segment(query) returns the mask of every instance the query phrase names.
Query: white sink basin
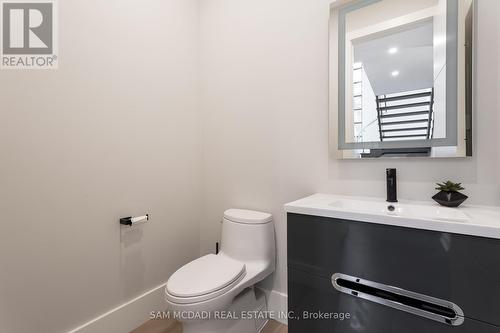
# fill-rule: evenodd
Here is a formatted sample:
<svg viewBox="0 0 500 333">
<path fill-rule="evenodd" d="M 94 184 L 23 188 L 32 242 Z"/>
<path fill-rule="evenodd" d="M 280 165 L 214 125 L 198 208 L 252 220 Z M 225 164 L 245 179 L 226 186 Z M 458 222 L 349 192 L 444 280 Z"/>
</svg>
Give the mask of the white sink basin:
<svg viewBox="0 0 500 333">
<path fill-rule="evenodd" d="M 362 200 L 359 199 L 355 200 L 342 198 L 329 203 L 332 208 L 341 210 L 361 213 L 386 215 L 417 219 L 464 222 L 470 221 L 470 218 L 458 209 L 436 206 L 414 204 L 398 203 L 391 203 L 374 201 Z"/>
<path fill-rule="evenodd" d="M 387 203 L 384 198 L 372 198 L 354 197 L 324 194 L 317 194 L 286 204 L 285 211 L 289 213 L 318 216 L 332 218 L 331 222 L 340 221 L 351 221 L 372 223 L 403 227 L 454 233 L 500 239 L 500 207 L 489 207 L 465 205 L 459 208 L 449 208 L 440 206 L 434 202 L 422 202 L 403 200 L 399 203 Z"/>
</svg>

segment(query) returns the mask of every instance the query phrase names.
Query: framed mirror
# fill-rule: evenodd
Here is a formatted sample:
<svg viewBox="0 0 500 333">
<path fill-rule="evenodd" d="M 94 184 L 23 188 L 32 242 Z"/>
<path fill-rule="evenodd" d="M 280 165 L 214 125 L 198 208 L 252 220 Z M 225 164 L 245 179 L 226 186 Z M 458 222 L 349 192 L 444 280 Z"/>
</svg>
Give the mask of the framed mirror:
<svg viewBox="0 0 500 333">
<path fill-rule="evenodd" d="M 337 0 L 331 7 L 330 32 L 330 145 L 335 156 L 342 159 L 355 158 L 412 157 L 461 157 L 472 156 L 473 71 L 474 65 L 473 39 L 474 33 L 474 0 Z"/>
</svg>

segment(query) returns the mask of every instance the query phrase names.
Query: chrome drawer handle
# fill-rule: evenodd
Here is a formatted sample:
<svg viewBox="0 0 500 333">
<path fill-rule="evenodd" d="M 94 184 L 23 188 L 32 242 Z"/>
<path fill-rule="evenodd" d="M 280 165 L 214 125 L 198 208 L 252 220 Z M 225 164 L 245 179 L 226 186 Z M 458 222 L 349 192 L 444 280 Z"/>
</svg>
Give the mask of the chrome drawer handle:
<svg viewBox="0 0 500 333">
<path fill-rule="evenodd" d="M 452 326 L 458 326 L 464 323 L 464 312 L 459 306 L 451 302 L 425 295 L 409 291 L 399 288 L 339 273 L 334 273 L 331 278 L 334 288 L 343 293 L 406 312 Z"/>
</svg>

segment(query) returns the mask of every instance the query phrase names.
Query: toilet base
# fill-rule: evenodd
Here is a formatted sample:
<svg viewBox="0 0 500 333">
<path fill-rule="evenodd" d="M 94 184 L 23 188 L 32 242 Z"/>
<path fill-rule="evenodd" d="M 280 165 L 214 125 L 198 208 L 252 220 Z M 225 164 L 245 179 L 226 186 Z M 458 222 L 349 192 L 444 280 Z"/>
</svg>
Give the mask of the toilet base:
<svg viewBox="0 0 500 333">
<path fill-rule="evenodd" d="M 196 321 L 189 321 L 183 322 L 183 333 L 259 333 L 264 327 L 269 320 L 253 316 L 249 319 L 240 318 L 242 312 L 249 313 L 255 311 L 267 311 L 266 299 L 264 293 L 254 288 L 248 288 L 238 295 L 234 300 L 230 307 L 219 312 L 218 318 L 233 318 L 235 317 L 227 314 L 236 314 L 239 319 L 212 319 Z"/>
</svg>

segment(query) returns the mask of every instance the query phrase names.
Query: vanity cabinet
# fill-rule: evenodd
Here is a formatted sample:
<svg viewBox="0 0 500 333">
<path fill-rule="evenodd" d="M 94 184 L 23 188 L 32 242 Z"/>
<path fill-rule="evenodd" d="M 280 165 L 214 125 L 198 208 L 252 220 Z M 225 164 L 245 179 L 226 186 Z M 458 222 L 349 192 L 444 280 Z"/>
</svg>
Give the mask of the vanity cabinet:
<svg viewBox="0 0 500 333">
<path fill-rule="evenodd" d="M 454 332 L 463 333 L 500 332 L 500 240 L 488 238 L 409 228 L 307 215 L 288 213 L 288 305 L 293 317 L 289 319 L 289 333 L 296 333 L 349 333 L 353 332 L 390 333 Z M 456 321 L 448 320 L 447 309 L 433 304 L 433 298 L 457 306 Z M 350 314 L 350 319 L 324 319 L 331 313 Z M 439 318 L 444 318 L 442 322 L 421 316 L 428 311 L 434 313 Z M 332 280 L 336 273 L 354 278 L 352 281 Z M 387 302 L 397 306 L 401 301 L 406 307 L 405 311 L 383 303 Z M 342 282 L 347 292 L 338 290 Z M 362 295 L 372 295 L 373 299 L 362 298 Z M 412 306 L 416 308 L 416 313 L 411 311 Z M 396 297 L 407 297 L 401 300 Z"/>
</svg>

